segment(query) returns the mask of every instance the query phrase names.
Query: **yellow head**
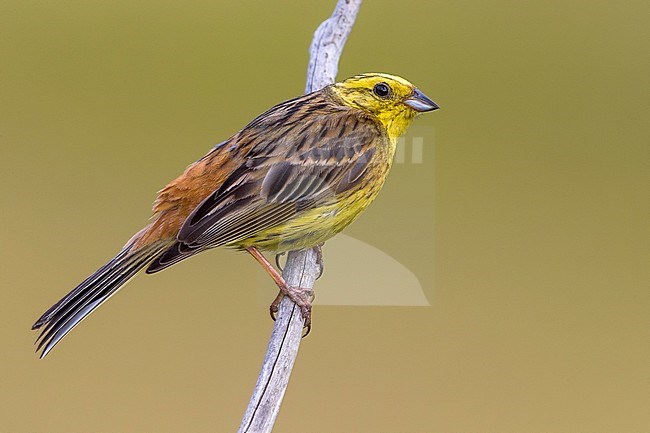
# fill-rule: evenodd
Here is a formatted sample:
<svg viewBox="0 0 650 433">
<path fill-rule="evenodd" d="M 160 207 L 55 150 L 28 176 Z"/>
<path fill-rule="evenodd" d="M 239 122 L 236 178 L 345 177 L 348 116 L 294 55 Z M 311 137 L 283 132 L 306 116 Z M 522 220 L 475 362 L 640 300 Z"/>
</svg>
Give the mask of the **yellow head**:
<svg viewBox="0 0 650 433">
<path fill-rule="evenodd" d="M 348 106 L 361 109 L 379 119 L 386 129 L 390 138 L 395 139 L 404 134 L 412 121 L 419 113 L 439 108 L 435 103 L 421 92 L 411 83 L 400 77 L 379 73 L 369 73 L 352 77 L 330 86 L 333 94 L 344 104 Z"/>
</svg>

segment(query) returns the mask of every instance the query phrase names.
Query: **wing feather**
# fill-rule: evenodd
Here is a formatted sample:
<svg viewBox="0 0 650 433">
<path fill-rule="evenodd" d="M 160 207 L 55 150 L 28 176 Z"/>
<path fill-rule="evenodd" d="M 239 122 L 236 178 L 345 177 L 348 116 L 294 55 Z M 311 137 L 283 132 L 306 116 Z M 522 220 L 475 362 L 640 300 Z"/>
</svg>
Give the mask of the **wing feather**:
<svg viewBox="0 0 650 433">
<path fill-rule="evenodd" d="M 335 200 L 337 195 L 350 191 L 366 178 L 378 146 L 385 144 L 381 140 L 388 140 L 377 122 L 357 111 L 332 104 L 318 104 L 318 110 L 310 110 L 308 105 L 290 101 L 250 123 L 238 136 L 238 140 L 253 142 L 239 142 L 236 147 L 249 149 L 240 166 L 188 216 L 181 228 L 174 244 L 151 265 L 147 272 L 154 272 L 206 248 L 235 243 L 292 220 L 307 209 Z"/>
</svg>

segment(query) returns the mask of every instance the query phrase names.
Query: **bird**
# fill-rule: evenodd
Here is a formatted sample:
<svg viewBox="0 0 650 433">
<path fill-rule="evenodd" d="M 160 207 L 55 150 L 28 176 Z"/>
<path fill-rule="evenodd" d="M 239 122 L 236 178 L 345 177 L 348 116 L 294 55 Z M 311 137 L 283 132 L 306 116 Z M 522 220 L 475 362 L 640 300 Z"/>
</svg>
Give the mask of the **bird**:
<svg viewBox="0 0 650 433">
<path fill-rule="evenodd" d="M 217 247 L 228 247 L 247 252 L 260 263 L 281 290 L 271 307 L 272 315 L 283 296 L 289 296 L 300 308 L 306 328 L 311 326 L 311 300 L 304 289 L 289 286 L 265 257 L 262 252 L 279 253 L 318 246 L 342 230 L 356 219 L 377 196 L 391 168 L 398 140 L 416 117 L 422 113 L 438 109 L 438 105 L 407 80 L 397 76 L 383 73 L 360 74 L 274 106 L 254 119 L 238 132 L 212 149 L 159 191 L 154 203 L 152 221 L 129 239 L 119 253 L 47 310 L 31 327 L 39 331 L 36 351 L 42 359 L 76 326 L 144 268 L 147 274 L 155 273 L 205 250 Z"/>
</svg>

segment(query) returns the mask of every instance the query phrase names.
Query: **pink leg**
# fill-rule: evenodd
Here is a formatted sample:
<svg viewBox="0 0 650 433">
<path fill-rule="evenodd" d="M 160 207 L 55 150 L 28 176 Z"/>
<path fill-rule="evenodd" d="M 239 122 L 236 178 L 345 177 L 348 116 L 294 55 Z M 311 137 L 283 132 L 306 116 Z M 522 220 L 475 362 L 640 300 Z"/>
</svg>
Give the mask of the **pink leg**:
<svg viewBox="0 0 650 433">
<path fill-rule="evenodd" d="M 307 329 L 305 336 L 308 334 L 311 328 L 311 299 L 312 293 L 311 289 L 289 286 L 281 275 L 263 255 L 254 247 L 250 247 L 245 250 L 254 257 L 274 281 L 281 291 L 272 303 L 270 307 L 271 316 L 275 321 L 275 314 L 277 313 L 280 302 L 285 295 L 295 302 L 301 310 L 304 321 L 304 325 Z"/>
</svg>

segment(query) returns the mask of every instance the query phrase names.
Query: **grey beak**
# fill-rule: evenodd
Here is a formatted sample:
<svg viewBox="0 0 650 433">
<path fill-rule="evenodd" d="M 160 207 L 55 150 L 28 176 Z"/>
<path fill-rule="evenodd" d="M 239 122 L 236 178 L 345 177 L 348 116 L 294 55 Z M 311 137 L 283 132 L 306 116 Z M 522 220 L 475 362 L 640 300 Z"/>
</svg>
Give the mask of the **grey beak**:
<svg viewBox="0 0 650 433">
<path fill-rule="evenodd" d="M 419 112 L 425 112 L 435 110 L 440 107 L 428 97 L 422 93 L 417 87 L 414 91 L 413 95 L 404 101 L 404 104 Z"/>
</svg>

